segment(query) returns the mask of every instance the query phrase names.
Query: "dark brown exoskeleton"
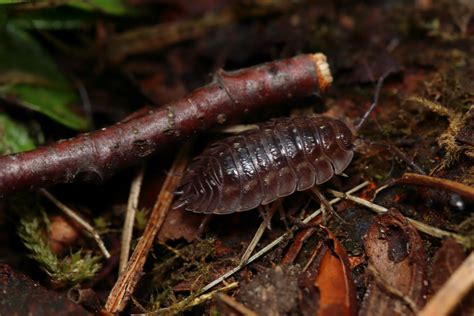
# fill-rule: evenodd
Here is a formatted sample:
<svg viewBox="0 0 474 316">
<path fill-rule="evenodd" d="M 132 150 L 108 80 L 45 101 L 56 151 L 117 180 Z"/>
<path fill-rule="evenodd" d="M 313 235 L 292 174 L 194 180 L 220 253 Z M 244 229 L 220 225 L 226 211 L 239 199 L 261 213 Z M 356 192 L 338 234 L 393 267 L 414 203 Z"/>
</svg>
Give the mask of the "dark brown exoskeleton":
<svg viewBox="0 0 474 316">
<path fill-rule="evenodd" d="M 355 137 L 349 127 L 340 120 L 320 115 L 310 117 L 280 118 L 258 125 L 258 128 L 214 143 L 192 162 L 180 185 L 178 192 L 180 196 L 173 208 L 183 207 L 187 210 L 198 213 L 215 214 L 227 214 L 249 210 L 269 203 L 280 197 L 288 196 L 296 191 L 303 191 L 329 180 L 336 174 L 342 173 L 350 163 L 354 155 L 353 141 Z M 374 102 L 356 127 L 355 132 L 359 130 L 377 103 L 382 82 L 388 73 L 379 78 L 375 92 Z"/>
<path fill-rule="evenodd" d="M 297 191 L 302 191 L 329 180 L 336 174 L 341 174 L 350 163 L 353 157 L 352 132 L 342 121 L 324 116 L 288 118 L 275 119 L 260 125 L 254 130 L 216 142 L 207 149 L 192 163 L 184 177 L 180 189 L 181 195 L 175 207 L 183 206 L 188 210 L 201 213 L 226 214 L 249 210 L 263 204 L 267 204 L 281 197 L 287 196 Z"/>
</svg>

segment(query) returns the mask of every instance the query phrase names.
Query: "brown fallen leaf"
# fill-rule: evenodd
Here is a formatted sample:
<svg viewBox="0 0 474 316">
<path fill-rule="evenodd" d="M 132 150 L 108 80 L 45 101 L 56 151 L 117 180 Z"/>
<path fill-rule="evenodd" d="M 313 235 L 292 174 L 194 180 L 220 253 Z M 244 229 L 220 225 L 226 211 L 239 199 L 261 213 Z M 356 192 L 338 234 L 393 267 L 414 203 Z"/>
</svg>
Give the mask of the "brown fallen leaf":
<svg viewBox="0 0 474 316">
<path fill-rule="evenodd" d="M 285 265 L 286 264 L 293 264 L 296 259 L 300 253 L 304 245 L 305 241 L 311 237 L 317 229 L 313 227 L 309 227 L 302 230 L 296 234 L 290 247 L 282 260 L 281 264 Z"/>
<path fill-rule="evenodd" d="M 186 241 L 190 242 L 199 236 L 200 230 L 199 228 L 204 219 L 204 215 L 190 212 L 183 209 L 174 209 L 169 212 L 161 229 L 158 234 L 158 240 L 161 242 L 165 242 L 169 240 L 175 240 L 183 237 Z"/>
<path fill-rule="evenodd" d="M 364 241 L 366 253 L 369 259 L 369 269 L 371 276 L 359 315 L 414 315 L 425 304 L 427 283 L 426 274 L 426 256 L 421 239 L 416 230 L 398 211 L 391 209 L 388 213 L 379 216 L 369 229 Z"/>
<path fill-rule="evenodd" d="M 440 289 L 450 276 L 465 259 L 465 255 L 463 250 L 461 246 L 456 243 L 454 239 L 447 239 L 442 242 L 442 246 L 438 249 L 433 258 L 431 273 L 431 285 L 433 292 L 435 292 Z"/>
<path fill-rule="evenodd" d="M 304 315 L 316 315 L 320 316 L 341 315 L 356 315 L 357 309 L 356 292 L 350 268 L 349 261 L 346 251 L 331 232 L 327 229 L 323 228 L 328 236 L 321 246 L 317 245 L 315 259 L 301 277 L 300 286 L 304 285 L 301 309 Z"/>
</svg>

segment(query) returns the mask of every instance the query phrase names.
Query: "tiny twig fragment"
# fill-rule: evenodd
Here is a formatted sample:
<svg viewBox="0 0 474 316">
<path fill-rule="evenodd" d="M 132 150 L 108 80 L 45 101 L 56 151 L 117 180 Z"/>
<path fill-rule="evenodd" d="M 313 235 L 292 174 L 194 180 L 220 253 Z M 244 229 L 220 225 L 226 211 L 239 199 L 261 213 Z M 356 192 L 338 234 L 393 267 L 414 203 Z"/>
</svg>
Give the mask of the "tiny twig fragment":
<svg viewBox="0 0 474 316">
<path fill-rule="evenodd" d="M 162 187 L 152 211 L 146 227 L 126 267 L 119 277 L 108 297 L 105 308 L 109 313 L 117 313 L 123 310 L 131 294 L 133 294 L 135 287 L 141 276 L 142 270 L 146 260 L 149 251 L 152 245 L 156 235 L 164 221 L 167 213 L 171 206 L 174 197 L 173 193 L 180 181 L 180 177 L 175 176 L 183 173 L 186 167 L 189 151 L 190 144 L 186 144 L 181 150 L 175 160 Z"/>
<path fill-rule="evenodd" d="M 139 198 L 141 186 L 143 179 L 145 166 L 141 166 L 137 174 L 133 180 L 131 186 L 130 191 L 122 233 L 121 248 L 120 258 L 119 265 L 119 274 L 123 271 L 128 261 L 130 250 L 131 241 L 133 233 L 133 229 L 135 220 L 135 216 L 138 205 Z"/>
<path fill-rule="evenodd" d="M 203 294 L 199 296 L 192 299 L 186 299 L 175 304 L 169 307 L 163 308 L 155 312 L 149 313 L 146 315 L 162 315 L 167 312 L 174 314 L 176 314 L 192 307 L 203 303 L 211 299 L 218 293 L 231 290 L 238 287 L 239 283 L 237 282 L 233 282 L 226 285 L 209 293 Z"/>
<path fill-rule="evenodd" d="M 266 229 L 269 224 L 269 222 L 273 216 L 278 207 L 281 205 L 281 198 L 273 203 L 271 208 L 268 213 L 268 218 L 263 220 L 261 224 L 257 230 L 254 236 L 241 258 L 239 265 L 245 265 L 248 259 L 256 247 Z M 264 206 L 259 206 L 262 207 Z"/>
<path fill-rule="evenodd" d="M 216 295 L 216 299 L 224 303 L 228 306 L 230 307 L 244 316 L 259 316 L 255 312 L 249 309 L 242 304 L 236 301 L 236 300 L 229 296 L 223 293 L 217 293 Z"/>
<path fill-rule="evenodd" d="M 73 210 L 60 201 L 45 189 L 40 189 L 39 192 L 43 195 L 55 205 L 68 216 L 77 223 L 83 228 L 90 234 L 91 234 L 105 258 L 110 258 L 110 254 L 97 231 L 85 220 L 80 216 Z"/>
</svg>

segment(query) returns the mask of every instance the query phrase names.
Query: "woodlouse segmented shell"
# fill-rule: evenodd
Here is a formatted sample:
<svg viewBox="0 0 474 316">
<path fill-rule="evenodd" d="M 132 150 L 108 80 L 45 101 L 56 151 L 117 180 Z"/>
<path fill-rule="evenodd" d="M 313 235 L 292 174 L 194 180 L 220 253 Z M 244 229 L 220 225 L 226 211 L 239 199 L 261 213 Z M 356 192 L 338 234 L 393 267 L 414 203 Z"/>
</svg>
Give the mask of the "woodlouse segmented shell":
<svg viewBox="0 0 474 316">
<path fill-rule="evenodd" d="M 184 177 L 180 187 L 181 195 L 174 207 L 184 207 L 188 210 L 200 213 L 227 214 L 252 209 L 261 204 L 267 204 L 280 197 L 286 196 L 298 191 L 306 190 L 317 184 L 324 183 L 347 168 L 353 157 L 352 142 L 352 132 L 342 121 L 324 116 L 285 118 L 275 119 L 259 125 L 257 129 L 219 141 L 213 144 L 194 160 Z"/>
</svg>

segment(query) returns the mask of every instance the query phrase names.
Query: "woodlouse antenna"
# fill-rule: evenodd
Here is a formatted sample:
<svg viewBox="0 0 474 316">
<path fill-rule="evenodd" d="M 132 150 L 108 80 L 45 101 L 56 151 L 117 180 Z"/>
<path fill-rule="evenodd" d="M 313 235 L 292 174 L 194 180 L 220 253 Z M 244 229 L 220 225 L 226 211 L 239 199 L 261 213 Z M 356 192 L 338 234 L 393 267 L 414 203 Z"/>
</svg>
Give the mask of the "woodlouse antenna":
<svg viewBox="0 0 474 316">
<path fill-rule="evenodd" d="M 377 106 L 382 86 L 385 79 L 392 71 L 391 69 L 386 72 L 380 77 L 379 78 L 376 85 L 375 90 L 373 102 L 360 121 L 355 128 L 356 133 L 357 133 L 366 121 L 371 113 L 375 108 Z"/>
</svg>

